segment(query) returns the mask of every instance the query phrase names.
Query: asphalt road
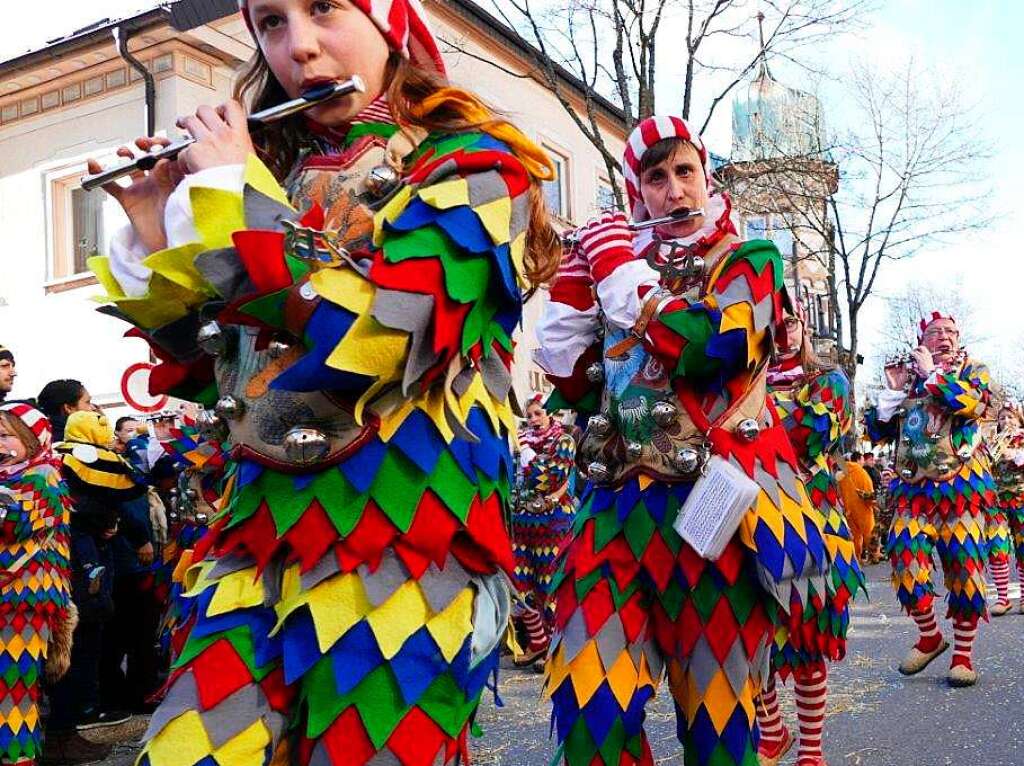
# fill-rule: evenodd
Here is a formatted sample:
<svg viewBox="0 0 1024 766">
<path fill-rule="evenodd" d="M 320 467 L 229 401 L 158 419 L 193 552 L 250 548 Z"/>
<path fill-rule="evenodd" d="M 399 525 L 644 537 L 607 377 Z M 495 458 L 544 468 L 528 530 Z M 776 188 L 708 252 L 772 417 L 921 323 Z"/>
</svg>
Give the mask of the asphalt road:
<svg viewBox="0 0 1024 766">
<path fill-rule="evenodd" d="M 848 658 L 832 668 L 825 740 L 826 758 L 832 766 L 1024 766 L 1024 615 L 1016 610 L 1019 585 L 1013 582 L 1014 612 L 981 626 L 975 649 L 975 666 L 982 672 L 978 686 L 954 691 L 945 684 L 949 652 L 918 676 L 905 679 L 894 668 L 915 638 L 913 623 L 900 613 L 888 583 L 888 565 L 869 567 L 870 601 L 862 599 L 854 604 Z M 477 718 L 485 734 L 473 743 L 474 763 L 480 766 L 549 766 L 555 747 L 549 736 L 549 709 L 539 698 L 540 674 L 506 668 L 500 678 L 500 695 L 505 707 L 497 708 L 488 694 Z M 675 738 L 674 710 L 666 687 L 650 705 L 647 726 L 657 764 L 682 764 L 683 760 Z M 129 766 L 138 748 L 134 743 L 121 744 L 104 766 Z M 781 694 L 790 728 L 796 729 L 790 691 Z M 942 630 L 952 639 L 951 623 L 941 619 Z M 141 734 L 139 719 L 130 733 Z M 794 763 L 795 750 L 783 764 Z"/>
</svg>

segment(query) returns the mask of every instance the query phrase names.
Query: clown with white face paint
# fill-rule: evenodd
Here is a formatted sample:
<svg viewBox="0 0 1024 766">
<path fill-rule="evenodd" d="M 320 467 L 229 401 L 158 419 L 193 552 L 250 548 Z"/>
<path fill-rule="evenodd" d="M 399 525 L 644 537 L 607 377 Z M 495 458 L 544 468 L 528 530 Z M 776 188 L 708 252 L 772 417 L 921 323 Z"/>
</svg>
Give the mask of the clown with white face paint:
<svg viewBox="0 0 1024 766">
<path fill-rule="evenodd" d="M 729 198 L 713 188 L 704 144 L 681 118 L 657 117 L 644 120 L 630 136 L 623 165 L 631 211 L 637 221 L 703 208 L 703 216 L 633 233 L 622 213 L 605 213 L 579 231 L 579 246 L 566 253 L 538 331 L 538 360 L 556 387 L 554 407 L 570 407 L 590 417 L 577 453 L 587 478 L 573 538 L 555 580 L 556 632 L 547 664 L 546 693 L 552 700 L 554 722 L 567 764 L 651 764 L 653 759 L 644 731 L 644 707 L 666 675 L 677 706 L 678 731 L 687 764 L 752 764 L 757 762 L 758 739 L 753 700 L 767 677 L 774 624 L 787 624 L 824 590 L 829 567 L 822 525 L 799 479 L 799 462 L 766 394 L 766 374 L 775 339 L 783 336 L 782 259 L 770 241 L 741 242 L 731 219 Z M 731 486 L 747 487 L 755 499 L 724 529 L 725 547 L 703 558 L 673 527 L 703 471 L 721 478 L 723 462 L 736 469 Z"/>
<path fill-rule="evenodd" d="M 955 645 L 947 680 L 953 687 L 972 686 L 979 678 L 972 661 L 972 649 L 980 618 L 987 616 L 984 569 L 987 549 L 986 524 L 995 506 L 995 487 L 978 423 L 990 407 L 989 374 L 985 365 L 967 355 L 961 346 L 959 331 L 954 319 L 937 311 L 920 321 L 919 344 L 912 352 L 910 362 L 886 368 L 886 388 L 880 392 L 878 405 L 865 413 L 869 436 L 877 443 L 897 442 L 897 476 L 889 487 L 894 516 L 886 548 L 893 567 L 892 582 L 900 602 L 918 626 L 920 638 L 900 664 L 900 672 L 907 675 L 919 673 L 948 648 L 937 623 L 933 605 L 932 554 L 936 549 L 944 571 L 948 606 L 947 615 L 953 622 Z"/>
</svg>

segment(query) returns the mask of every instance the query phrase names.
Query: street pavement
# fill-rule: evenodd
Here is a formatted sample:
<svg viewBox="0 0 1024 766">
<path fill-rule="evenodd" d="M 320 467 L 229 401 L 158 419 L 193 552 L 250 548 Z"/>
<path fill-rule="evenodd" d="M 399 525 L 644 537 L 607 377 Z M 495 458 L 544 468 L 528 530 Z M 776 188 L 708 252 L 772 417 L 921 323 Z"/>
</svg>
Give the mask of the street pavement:
<svg viewBox="0 0 1024 766">
<path fill-rule="evenodd" d="M 913 623 L 899 611 L 888 582 L 888 565 L 868 567 L 870 601 L 863 597 L 854 604 L 847 660 L 832 667 L 826 732 L 825 749 L 829 766 L 1024 766 L 1024 615 L 1016 611 L 1021 589 L 1013 582 L 1014 612 L 981 626 L 975 649 L 975 665 L 982 672 L 979 684 L 971 689 L 951 690 L 945 680 L 950 651 L 917 676 L 906 678 L 895 671 L 900 659 L 915 639 Z M 493 696 L 487 693 L 477 719 L 484 736 L 472 741 L 473 763 L 479 766 L 549 766 L 555 749 L 549 734 L 549 706 L 540 699 L 541 676 L 535 672 L 505 668 L 501 673 L 499 695 L 504 707 L 496 707 Z M 646 724 L 657 764 L 683 764 L 683 759 L 675 737 L 675 721 L 671 698 L 664 686 L 650 706 Z M 104 766 L 128 766 L 139 749 L 136 743 L 121 744 Z M 797 732 L 790 688 L 780 692 L 788 725 Z M 940 620 L 941 627 L 952 644 L 952 627 L 948 620 Z M 135 720 L 131 734 L 141 734 L 140 721 Z M 795 763 L 795 748 L 782 765 Z"/>
</svg>

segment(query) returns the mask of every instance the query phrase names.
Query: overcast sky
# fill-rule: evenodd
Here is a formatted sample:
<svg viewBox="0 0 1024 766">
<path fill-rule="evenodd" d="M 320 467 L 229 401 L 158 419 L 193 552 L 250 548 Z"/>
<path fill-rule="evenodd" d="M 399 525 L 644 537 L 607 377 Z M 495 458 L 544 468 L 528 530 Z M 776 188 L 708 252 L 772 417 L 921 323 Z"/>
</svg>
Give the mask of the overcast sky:
<svg viewBox="0 0 1024 766">
<path fill-rule="evenodd" d="M 964 168 L 965 173 L 992 172 L 995 191 L 991 206 L 1001 215 L 993 229 L 947 246 L 935 246 L 909 263 L 888 264 L 878 292 L 900 291 L 909 279 L 927 279 L 943 289 L 966 291 L 974 307 L 976 321 L 984 324 L 985 348 L 978 351 L 997 354 L 1002 346 L 1020 342 L 1024 326 L 1024 248 L 1020 245 L 1022 191 L 1020 181 L 1024 173 L 1024 145 L 1018 127 L 1024 123 L 1024 100 L 1020 96 L 1024 73 L 1024 58 L 1021 54 L 1019 32 L 1024 22 L 1024 4 L 1011 0 L 883 0 L 864 34 L 840 41 L 827 54 L 840 62 L 852 56 L 867 57 L 884 66 L 912 55 L 921 66 L 955 74 L 965 84 L 984 116 L 981 137 L 992 145 L 996 154 L 988 168 Z M 41 4 L 6 2 L 4 32 L 0 36 L 0 60 L 4 60 L 105 17 L 120 17 L 157 4 L 140 0 L 50 0 Z M 879 298 L 865 308 L 862 352 L 870 357 L 872 342 L 885 315 L 885 303 Z M 675 110 L 669 53 L 663 52 L 658 66 L 665 84 L 659 87 L 659 110 Z M 724 109 L 710 131 L 710 144 L 718 153 L 728 154 L 729 109 Z M 787 72 L 784 67 L 775 67 L 776 76 L 785 82 Z"/>
</svg>

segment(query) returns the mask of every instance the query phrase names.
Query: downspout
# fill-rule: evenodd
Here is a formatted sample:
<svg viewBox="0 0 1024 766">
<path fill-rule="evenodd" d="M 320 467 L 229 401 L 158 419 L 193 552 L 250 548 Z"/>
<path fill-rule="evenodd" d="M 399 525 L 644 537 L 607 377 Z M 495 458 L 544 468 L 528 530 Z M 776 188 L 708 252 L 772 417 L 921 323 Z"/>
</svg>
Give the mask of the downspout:
<svg viewBox="0 0 1024 766">
<path fill-rule="evenodd" d="M 120 56 L 135 70 L 140 74 L 144 82 L 145 94 L 146 128 L 145 136 L 154 136 L 156 131 L 155 108 L 155 80 L 152 74 L 146 68 L 143 63 L 133 56 L 128 50 L 129 35 L 122 24 L 113 28 L 113 34 Z"/>
</svg>

